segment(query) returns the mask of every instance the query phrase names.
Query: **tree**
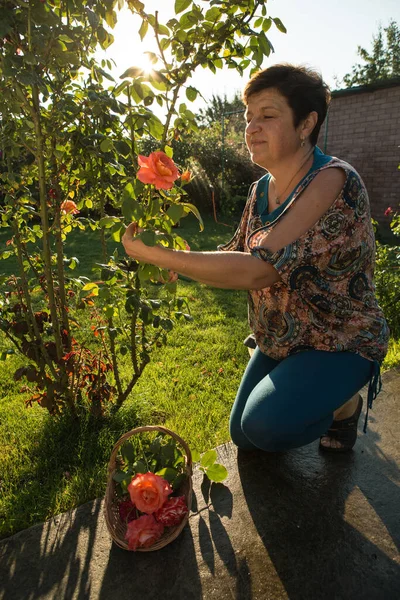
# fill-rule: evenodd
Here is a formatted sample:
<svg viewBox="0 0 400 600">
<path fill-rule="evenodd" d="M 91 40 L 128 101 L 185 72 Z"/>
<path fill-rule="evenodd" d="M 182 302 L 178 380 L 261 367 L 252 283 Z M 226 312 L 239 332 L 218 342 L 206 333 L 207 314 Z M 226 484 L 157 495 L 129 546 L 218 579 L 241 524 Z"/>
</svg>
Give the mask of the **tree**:
<svg viewBox="0 0 400 600">
<path fill-rule="evenodd" d="M 352 72 L 344 76 L 343 81 L 348 88 L 357 85 L 365 85 L 396 77 L 400 77 L 400 31 L 396 22 L 392 19 L 388 26 L 382 30 L 382 26 L 379 27 L 377 36 L 373 36 L 372 52 L 370 53 L 365 49 L 358 45 L 358 54 L 366 64 L 357 64 L 352 67 Z M 386 41 L 384 38 L 385 33 Z"/>
<path fill-rule="evenodd" d="M 209 100 L 206 108 L 200 108 L 198 117 L 200 124 L 206 126 L 212 126 L 214 122 L 221 121 L 223 115 L 225 116 L 230 113 L 235 114 L 239 114 L 242 118 L 240 119 L 243 126 L 243 113 L 245 109 L 240 93 L 236 92 L 232 100 L 228 101 L 227 96 L 212 95 L 211 99 Z"/>
</svg>

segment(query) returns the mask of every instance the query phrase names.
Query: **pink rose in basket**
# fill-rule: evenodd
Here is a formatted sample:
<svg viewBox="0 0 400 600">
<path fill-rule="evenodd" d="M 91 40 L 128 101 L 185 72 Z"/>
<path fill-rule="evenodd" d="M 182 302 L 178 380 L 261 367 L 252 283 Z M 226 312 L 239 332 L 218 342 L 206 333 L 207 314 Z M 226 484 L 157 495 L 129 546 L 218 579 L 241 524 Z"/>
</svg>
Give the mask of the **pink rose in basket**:
<svg viewBox="0 0 400 600">
<path fill-rule="evenodd" d="M 154 544 L 162 536 L 164 529 L 164 525 L 156 521 L 152 515 L 144 515 L 130 522 L 127 526 L 127 531 L 125 537 L 128 542 L 128 546 L 130 550 L 135 550 L 139 547 L 147 548 Z"/>
<path fill-rule="evenodd" d="M 161 477 L 151 472 L 148 472 L 144 474 L 138 473 L 132 480 L 128 486 L 128 490 L 132 502 L 140 512 L 151 514 L 158 510 L 173 491 L 169 483 Z"/>
<path fill-rule="evenodd" d="M 169 499 L 165 503 L 155 514 L 156 519 L 161 523 L 166 526 L 175 526 L 179 524 L 182 520 L 184 516 L 188 513 L 188 508 L 186 504 L 184 495 L 183 496 L 175 497 Z"/>
</svg>

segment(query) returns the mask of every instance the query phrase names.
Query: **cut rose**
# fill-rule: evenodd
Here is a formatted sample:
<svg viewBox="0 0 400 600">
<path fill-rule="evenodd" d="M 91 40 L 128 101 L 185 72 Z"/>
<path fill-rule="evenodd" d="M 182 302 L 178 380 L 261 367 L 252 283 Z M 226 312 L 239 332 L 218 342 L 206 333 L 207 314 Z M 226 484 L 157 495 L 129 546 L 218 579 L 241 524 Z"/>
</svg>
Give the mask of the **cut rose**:
<svg viewBox="0 0 400 600">
<path fill-rule="evenodd" d="M 144 474 L 138 473 L 132 480 L 128 486 L 128 490 L 132 502 L 141 513 L 151 514 L 161 508 L 165 501 L 172 492 L 173 491 L 169 483 L 161 477 L 150 472 Z"/>
<path fill-rule="evenodd" d="M 152 152 L 148 157 L 141 155 L 138 156 L 138 163 L 140 167 L 139 171 L 137 173 L 137 177 L 142 183 L 155 185 L 156 189 L 170 189 L 173 187 L 173 183 L 179 176 L 179 172 L 175 164 L 172 159 L 168 157 L 163 151 Z"/>
<path fill-rule="evenodd" d="M 127 526 L 127 531 L 125 537 L 128 542 L 128 546 L 130 550 L 135 550 L 140 547 L 146 548 L 151 546 L 162 536 L 164 529 L 164 525 L 156 521 L 152 515 L 144 515 L 130 522 Z"/>
<path fill-rule="evenodd" d="M 155 514 L 156 519 L 161 523 L 166 526 L 175 526 L 179 524 L 182 520 L 184 516 L 188 513 L 188 509 L 184 495 L 179 497 L 174 497 L 169 499 Z"/>
<path fill-rule="evenodd" d="M 128 523 L 136 518 L 136 513 L 134 504 L 129 500 L 128 500 L 121 502 L 119 505 L 119 513 L 121 520 Z"/>
</svg>

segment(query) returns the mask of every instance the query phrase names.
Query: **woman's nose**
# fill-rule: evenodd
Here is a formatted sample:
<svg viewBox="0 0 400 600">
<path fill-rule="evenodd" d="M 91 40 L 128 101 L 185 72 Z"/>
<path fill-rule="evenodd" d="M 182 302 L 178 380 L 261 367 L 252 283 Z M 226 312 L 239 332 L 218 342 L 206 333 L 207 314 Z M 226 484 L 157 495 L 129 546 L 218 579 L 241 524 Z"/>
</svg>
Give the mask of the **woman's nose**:
<svg viewBox="0 0 400 600">
<path fill-rule="evenodd" d="M 247 123 L 245 131 L 246 135 L 250 135 L 260 130 L 260 127 L 258 122 L 256 119 L 252 119 Z"/>
</svg>

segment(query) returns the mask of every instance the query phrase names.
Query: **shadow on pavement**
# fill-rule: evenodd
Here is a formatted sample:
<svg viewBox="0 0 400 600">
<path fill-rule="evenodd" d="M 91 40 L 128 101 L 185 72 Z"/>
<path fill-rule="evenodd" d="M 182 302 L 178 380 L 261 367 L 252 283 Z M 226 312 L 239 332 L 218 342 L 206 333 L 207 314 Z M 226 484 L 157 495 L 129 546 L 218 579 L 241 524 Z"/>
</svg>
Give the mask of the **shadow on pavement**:
<svg viewBox="0 0 400 600">
<path fill-rule="evenodd" d="M 22 532 L 4 541 L 1 547 L 1 571 L 9 574 L 0 581 L 0 598 L 7 600 L 34 600 L 43 597 L 87 599 L 90 594 L 89 565 L 92 559 L 98 518 L 102 501 L 98 500 L 86 507 L 69 515 L 64 521 L 61 527 L 62 531 L 56 529 L 51 521 Z M 79 540 L 85 530 L 85 549 Z M 23 589 L 23 598 L 20 594 Z M 42 529 L 41 535 L 37 534 Z"/>
<path fill-rule="evenodd" d="M 238 467 L 244 495 L 255 526 L 290 600 L 334 599 L 339 600 L 353 598 L 389 600 L 400 597 L 400 566 L 395 560 L 400 538 L 399 508 L 400 504 L 399 483 L 400 473 L 395 461 L 384 455 L 377 445 L 380 437 L 370 429 L 367 436 L 361 435 L 353 453 L 335 455 L 318 452 L 318 443 L 287 453 L 238 452 Z"/>
</svg>

